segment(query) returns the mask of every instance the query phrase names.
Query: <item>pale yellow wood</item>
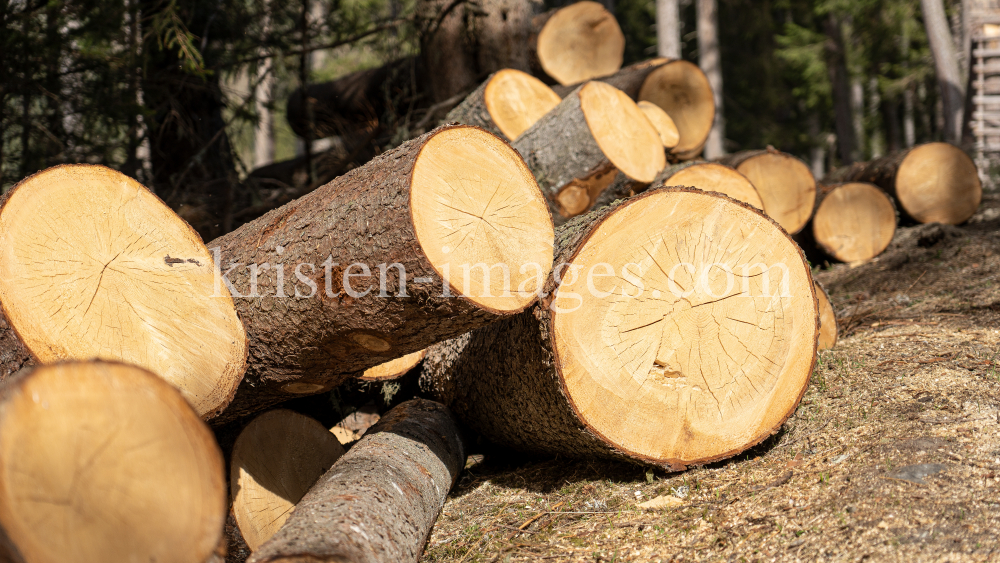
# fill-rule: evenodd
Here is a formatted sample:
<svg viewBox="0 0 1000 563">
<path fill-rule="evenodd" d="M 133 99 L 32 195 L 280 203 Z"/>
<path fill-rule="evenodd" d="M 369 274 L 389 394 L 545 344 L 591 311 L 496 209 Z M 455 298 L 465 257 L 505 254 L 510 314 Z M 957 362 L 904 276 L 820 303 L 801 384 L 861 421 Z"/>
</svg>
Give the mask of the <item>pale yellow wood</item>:
<svg viewBox="0 0 1000 563">
<path fill-rule="evenodd" d="M 551 268 L 554 231 L 547 204 L 531 173 L 519 155 L 502 140 L 482 130 L 470 127 L 454 127 L 436 134 L 422 148 L 413 169 L 411 185 L 411 212 L 418 241 L 428 259 L 439 274 L 449 280 L 454 295 L 461 295 L 484 308 L 502 312 L 520 311 L 533 302 Z"/>
<path fill-rule="evenodd" d="M 797 158 L 778 152 L 766 152 L 745 160 L 735 168 L 748 178 L 755 187 L 763 203 L 764 211 L 790 233 L 797 233 L 806 225 L 814 209 L 816 196 L 816 182 L 808 166 Z"/>
<path fill-rule="evenodd" d="M 662 463 L 669 460 L 685 463 L 721 458 L 769 435 L 794 409 L 810 377 L 816 351 L 817 309 L 810 272 L 796 244 L 764 215 L 716 194 L 683 190 L 657 190 L 626 205 L 605 219 L 571 260 L 566 272 L 577 266 L 577 276 L 566 276 L 552 305 L 557 362 L 565 383 L 565 391 L 581 419 L 592 429 L 630 453 Z M 731 287 L 725 269 L 733 272 Z M 770 266 L 767 277 L 760 265 Z"/>
<path fill-rule="evenodd" d="M 743 175 L 731 167 L 716 163 L 706 163 L 691 164 L 665 179 L 665 185 L 672 186 L 689 186 L 704 190 L 722 193 L 732 198 L 749 204 L 759 209 L 763 209 L 763 203 L 752 183 Z"/>
<path fill-rule="evenodd" d="M 599 3 L 585 0 L 560 9 L 550 17 L 538 34 L 536 50 L 542 69 L 562 85 L 577 84 L 593 78 L 610 75 L 618 71 L 622 66 L 625 42 L 625 38 L 614 16 Z"/>
<path fill-rule="evenodd" d="M 514 140 L 562 101 L 552 89 L 533 76 L 515 69 L 503 69 L 494 74 L 484 90 L 484 102 L 493 122 L 508 139 Z"/>
<path fill-rule="evenodd" d="M 832 305 L 824 289 L 816 282 L 814 281 L 819 313 L 820 328 L 817 346 L 819 350 L 826 350 L 831 349 L 836 345 L 838 337 L 838 329 L 836 315 Z"/>
<path fill-rule="evenodd" d="M 657 131 L 665 149 L 672 149 L 679 143 L 680 135 L 676 125 L 670 116 L 662 109 L 658 106 L 648 101 L 639 101 L 637 104 L 647 118 Z"/>
<path fill-rule="evenodd" d="M 368 369 L 362 375 L 359 379 L 367 381 L 379 381 L 395 379 L 407 373 L 423 360 L 426 350 L 421 350 L 416 352 L 412 353 Z"/>
<path fill-rule="evenodd" d="M 344 449 L 336 436 L 312 418 L 284 409 L 277 409 L 258 416 L 241 432 L 233 447 L 230 475 L 232 509 L 241 534 L 251 550 L 255 550 L 274 535 L 288 517 L 293 508 L 319 478 L 344 453 Z"/>
<path fill-rule="evenodd" d="M 715 105 L 711 87 L 704 73 L 695 65 L 686 61 L 677 60 L 666 63 L 651 72 L 640 89 L 638 99 L 653 103 L 665 111 L 674 122 L 679 133 L 679 141 L 671 151 L 674 156 L 682 160 L 694 158 L 701 152 L 715 118 Z"/>
<path fill-rule="evenodd" d="M 823 198 L 815 213 L 812 226 L 815 240 L 836 259 L 849 263 L 865 262 L 881 254 L 890 244 L 896 229 L 896 212 L 888 196 L 875 186 L 867 183 L 848 183 L 833 187 Z"/>
<path fill-rule="evenodd" d="M 6 315 L 26 345 L 41 362 L 97 358 L 118 360 L 144 367 L 177 386 L 203 417 L 219 411 L 229 403 L 242 377 L 246 358 L 246 336 L 228 291 L 216 275 L 212 255 L 192 229 L 146 188 L 127 176 L 102 166 L 63 165 L 35 174 L 18 185 L 0 212 L 0 298 Z"/>
<path fill-rule="evenodd" d="M 101 563 L 118 562 L 203 563 L 219 544 L 227 511 L 223 458 L 210 431 L 175 388 L 145 370 L 124 364 L 93 362 L 40 366 L 0 404 L 0 523 L 27 563 Z"/>
<path fill-rule="evenodd" d="M 634 180 L 646 183 L 652 182 L 658 172 L 664 168 L 666 159 L 658 133 L 635 102 L 620 90 L 602 82 L 588 82 L 579 91 L 580 105 L 590 131 L 601 151 L 618 170 Z"/>
<path fill-rule="evenodd" d="M 937 142 L 925 144 L 911 150 L 899 166 L 895 180 L 896 196 L 903 209 L 918 222 L 925 223 L 938 222 L 948 224 L 960 224 L 969 219 L 977 210 L 982 198 L 982 187 L 975 164 L 961 149 L 950 144 Z"/>
<path fill-rule="evenodd" d="M 609 165 L 599 170 L 588 177 L 575 179 L 561 189 L 556 198 L 559 208 L 559 212 L 565 217 L 573 217 L 590 209 L 592 204 L 603 191 L 614 181 L 618 174 L 617 169 Z"/>
</svg>

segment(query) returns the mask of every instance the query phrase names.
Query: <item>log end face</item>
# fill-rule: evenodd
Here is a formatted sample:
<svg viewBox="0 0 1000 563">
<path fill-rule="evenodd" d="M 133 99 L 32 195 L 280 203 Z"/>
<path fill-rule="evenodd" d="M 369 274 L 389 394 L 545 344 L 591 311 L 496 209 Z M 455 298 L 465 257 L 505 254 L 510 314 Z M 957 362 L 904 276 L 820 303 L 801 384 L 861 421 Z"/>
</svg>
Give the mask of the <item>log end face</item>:
<svg viewBox="0 0 1000 563">
<path fill-rule="evenodd" d="M 818 350 L 826 350 L 831 349 L 836 345 L 838 338 L 838 327 L 836 315 L 831 301 L 825 290 L 818 282 L 814 282 L 818 305 L 820 328 L 817 346 Z"/>
<path fill-rule="evenodd" d="M 603 153 L 613 166 L 633 180 L 649 184 L 666 165 L 666 159 L 658 133 L 638 105 L 621 90 L 602 82 L 589 82 L 579 92 L 580 106 L 592 136 Z"/>
<path fill-rule="evenodd" d="M 718 192 L 762 210 L 764 209 L 763 203 L 754 185 L 744 176 L 735 169 L 721 164 L 702 162 L 685 167 L 664 180 L 664 185 L 692 186 L 705 191 Z"/>
<path fill-rule="evenodd" d="M 680 135 L 676 125 L 667 113 L 660 107 L 650 102 L 644 101 L 639 101 L 637 105 L 656 130 L 665 149 L 673 149 L 679 143 Z"/>
<path fill-rule="evenodd" d="M 812 229 L 814 238 L 824 251 L 838 260 L 848 263 L 866 262 L 882 253 L 890 244 L 896 230 L 896 211 L 889 197 L 876 186 L 865 183 L 845 183 L 830 188 L 821 201 L 812 220 Z"/>
<path fill-rule="evenodd" d="M 800 231 L 808 222 L 814 210 L 816 197 L 816 181 L 810 169 L 805 163 L 791 155 L 775 151 L 766 151 L 745 160 L 735 168 L 749 179 L 756 189 L 763 203 L 763 210 L 789 233 L 794 234 Z"/>
<path fill-rule="evenodd" d="M 549 18 L 538 35 L 536 51 L 541 65 L 547 74 L 563 85 L 577 84 L 590 79 L 613 74 L 621 68 L 624 56 L 625 38 L 614 16 L 598 2 L 587 0 L 577 2 L 559 10 Z"/>
<path fill-rule="evenodd" d="M 963 223 L 976 213 L 982 198 L 982 187 L 975 164 L 970 157 L 959 148 L 947 143 L 938 142 L 925 144 L 911 150 L 899 165 L 895 180 L 896 197 L 904 211 L 917 222 L 924 223 L 936 222 L 955 225 Z"/>
<path fill-rule="evenodd" d="M 677 158 L 684 160 L 696 157 L 705 143 L 715 118 L 716 109 L 712 89 L 703 71 L 696 65 L 687 61 L 675 60 L 661 65 L 650 73 L 639 90 L 638 100 L 651 102 L 665 111 L 674 122 L 679 133 L 679 140 L 671 152 Z"/>
<path fill-rule="evenodd" d="M 491 78 L 484 91 L 484 102 L 491 119 L 507 139 L 515 139 L 561 102 L 561 98 L 548 86 L 536 78 L 524 72 L 513 69 L 504 69 L 499 71 Z"/>
</svg>

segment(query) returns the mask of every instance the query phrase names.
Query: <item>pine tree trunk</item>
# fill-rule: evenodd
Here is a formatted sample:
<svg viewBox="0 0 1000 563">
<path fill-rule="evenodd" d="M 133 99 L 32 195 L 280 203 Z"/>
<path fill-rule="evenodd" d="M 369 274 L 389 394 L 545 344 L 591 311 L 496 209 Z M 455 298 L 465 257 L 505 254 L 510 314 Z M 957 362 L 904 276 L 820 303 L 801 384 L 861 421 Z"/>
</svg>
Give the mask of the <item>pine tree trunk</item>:
<svg viewBox="0 0 1000 563">
<path fill-rule="evenodd" d="M 207 427 L 177 390 L 152 373 L 127 364 L 99 362 L 71 362 L 28 369 L 6 380 L 0 390 L 0 484 L 5 493 L 0 499 L 0 560 L 16 563 L 47 561 L 70 563 L 101 561 L 213 561 L 222 536 L 226 501 L 223 457 Z"/>
<path fill-rule="evenodd" d="M 523 313 L 428 349 L 421 382 L 423 390 L 449 406 L 467 427 L 495 443 L 528 452 L 584 458 L 594 456 L 618 458 L 677 469 L 734 455 L 773 434 L 794 410 L 805 389 L 814 363 L 817 328 L 816 303 L 809 269 L 798 247 L 777 225 L 755 209 L 721 196 L 689 189 L 656 189 L 570 221 L 558 230 L 556 263 L 564 265 L 547 280 L 543 301 Z M 762 264 L 784 264 L 780 291 L 774 278 L 758 274 Z M 714 261 L 722 258 L 735 276 L 731 287 Z M 754 232 L 752 241 L 739 232 Z"/>
<path fill-rule="evenodd" d="M 616 173 L 624 174 L 632 180 L 648 184 L 665 164 L 665 158 L 658 134 L 635 103 L 619 90 L 599 82 L 590 82 L 565 97 L 562 102 L 521 135 L 512 146 L 524 157 L 549 203 L 553 218 L 558 223 L 588 210 L 603 190 L 614 180 Z"/>
<path fill-rule="evenodd" d="M 959 64 L 954 43 L 950 31 L 942 0 L 920 0 L 921 8 L 928 39 L 932 53 L 943 106 L 945 124 L 944 137 L 946 141 L 954 143 L 961 142 L 965 96 L 964 89 L 965 80 L 961 78 L 962 74 Z"/>
<path fill-rule="evenodd" d="M 299 503 L 281 530 L 251 557 L 251 563 L 294 561 L 373 563 L 385 562 L 416 563 L 449 491 L 464 465 L 465 457 L 459 429 L 448 410 L 434 402 L 416 399 L 398 406 L 384 417 L 319 480 Z"/>
<path fill-rule="evenodd" d="M 850 102 L 851 97 L 842 28 L 840 22 L 832 11 L 823 22 L 824 33 L 827 37 L 826 48 L 826 61 L 831 84 L 835 118 L 835 128 L 840 159 L 843 166 L 855 161 L 856 142 L 853 125 L 852 109 Z"/>
<path fill-rule="evenodd" d="M 380 156 L 369 163 L 211 243 L 250 339 L 249 368 L 230 408 L 212 424 L 221 424 L 295 396 L 323 392 L 368 368 L 525 309 L 534 300 L 540 268 L 545 272 L 551 263 L 552 228 L 541 193 L 520 157 L 502 141 L 477 128 L 449 126 L 437 129 Z"/>
<path fill-rule="evenodd" d="M 809 231 L 815 244 L 825 255 L 840 261 L 855 264 L 869 261 L 883 252 L 892 240 L 897 225 L 897 213 L 890 197 L 874 185 L 866 183 L 851 182 L 840 184 L 822 186 Z"/>
<path fill-rule="evenodd" d="M 561 98 L 541 81 L 526 73 L 512 69 L 504 69 L 493 74 L 446 116 L 445 122 L 455 122 L 480 127 L 502 138 L 514 140 L 560 103 Z"/>
<path fill-rule="evenodd" d="M 726 153 L 724 146 L 725 134 L 725 121 L 723 111 L 723 89 L 721 67 L 721 58 L 718 41 L 718 9 L 716 0 L 696 0 L 699 66 L 705 73 L 713 92 L 715 108 L 715 117 L 704 148 L 705 159 L 717 159 Z"/>
<path fill-rule="evenodd" d="M 681 25 L 679 0 L 656 0 L 656 20 L 657 50 L 658 56 L 670 59 L 681 59 Z"/>
<path fill-rule="evenodd" d="M 792 155 L 769 148 L 765 150 L 745 151 L 729 155 L 717 161 L 734 168 L 749 179 L 756 189 L 762 201 L 764 211 L 791 234 L 798 233 L 807 223 L 813 212 L 816 198 L 816 182 L 808 165 Z"/>
<path fill-rule="evenodd" d="M 878 186 L 895 200 L 904 218 L 919 223 L 937 222 L 956 225 L 967 221 L 978 209 L 982 196 L 982 189 L 976 166 L 970 157 L 957 147 L 946 143 L 928 143 L 908 150 L 863 163 L 859 163 L 833 171 L 823 180 L 828 183 L 865 182 Z"/>
</svg>

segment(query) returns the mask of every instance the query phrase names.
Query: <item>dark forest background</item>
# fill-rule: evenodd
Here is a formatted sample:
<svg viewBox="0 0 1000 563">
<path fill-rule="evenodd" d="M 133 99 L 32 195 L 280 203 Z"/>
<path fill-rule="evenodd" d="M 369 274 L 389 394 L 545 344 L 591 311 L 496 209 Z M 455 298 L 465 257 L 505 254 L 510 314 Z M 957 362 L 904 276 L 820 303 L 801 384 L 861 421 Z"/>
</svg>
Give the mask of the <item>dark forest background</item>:
<svg viewBox="0 0 1000 563">
<path fill-rule="evenodd" d="M 329 80 L 355 70 L 373 68 L 417 51 L 421 17 L 412 0 L 22 0 L 0 0 L 0 185 L 5 191 L 24 177 L 52 165 L 73 162 L 101 163 L 138 178 L 193 223 L 209 224 L 202 236 L 220 234 L 280 203 L 266 185 L 248 180 L 253 169 L 267 162 L 291 159 L 308 151 L 283 119 L 289 94 L 302 83 Z M 918 0 L 719 0 L 718 22 L 722 61 L 727 151 L 773 146 L 801 157 L 819 174 L 848 160 L 867 159 L 917 143 L 941 139 L 943 120 L 932 61 Z M 625 64 L 656 56 L 654 0 L 607 0 L 626 36 Z M 420 114 L 397 115 L 377 148 L 382 151 L 419 131 Z M 693 2 L 682 2 L 683 57 L 696 63 L 698 45 Z M 954 33 L 960 39 L 960 1 L 945 2 Z M 310 154 L 338 146 L 336 138 L 308 145 Z"/>
</svg>

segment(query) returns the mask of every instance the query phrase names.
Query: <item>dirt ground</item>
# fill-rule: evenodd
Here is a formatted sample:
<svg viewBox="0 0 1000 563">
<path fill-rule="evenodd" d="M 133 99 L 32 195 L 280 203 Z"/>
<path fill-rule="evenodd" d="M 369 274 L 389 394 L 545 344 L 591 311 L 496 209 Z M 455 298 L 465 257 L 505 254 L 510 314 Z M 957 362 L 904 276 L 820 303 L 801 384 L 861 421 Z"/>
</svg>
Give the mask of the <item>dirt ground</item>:
<svg viewBox="0 0 1000 563">
<path fill-rule="evenodd" d="M 626 464 L 589 460 L 516 460 L 499 456 L 471 458 L 432 533 L 423 560 L 428 562 L 519 561 L 920 561 L 937 562 L 1000 561 L 1000 237 L 1000 195 L 987 195 L 978 215 L 961 227 L 926 225 L 900 229 L 888 251 L 871 263 L 852 268 L 842 264 L 813 271 L 831 294 L 841 324 L 841 339 L 833 350 L 821 353 L 807 393 L 795 414 L 773 438 L 732 460 L 673 474 Z M 636 505 L 662 496 L 660 509 L 642 509 Z"/>
</svg>

